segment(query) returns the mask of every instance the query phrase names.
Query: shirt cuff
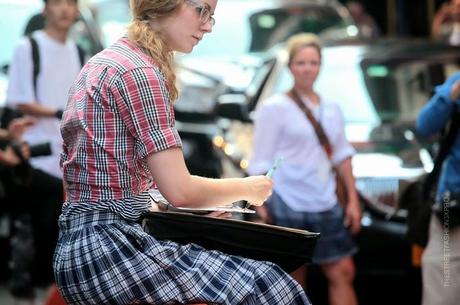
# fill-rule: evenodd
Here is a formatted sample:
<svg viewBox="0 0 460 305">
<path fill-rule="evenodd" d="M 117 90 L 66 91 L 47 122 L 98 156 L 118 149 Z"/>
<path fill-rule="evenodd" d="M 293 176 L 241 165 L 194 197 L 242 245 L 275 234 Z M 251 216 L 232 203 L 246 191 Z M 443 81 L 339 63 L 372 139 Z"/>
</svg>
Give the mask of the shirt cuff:
<svg viewBox="0 0 460 305">
<path fill-rule="evenodd" d="M 141 158 L 144 158 L 153 153 L 165 150 L 174 147 L 182 147 L 182 143 L 179 135 L 177 129 L 172 127 L 159 130 L 154 130 L 146 133 L 144 137 L 140 139 L 140 144 L 137 150 Z"/>
<path fill-rule="evenodd" d="M 335 152 L 332 158 L 332 162 L 334 166 L 338 166 L 339 165 L 346 159 L 353 156 L 355 153 L 355 151 L 353 147 L 349 146 L 349 147 L 343 149 L 337 152 Z"/>
<path fill-rule="evenodd" d="M 266 173 L 270 167 L 271 166 L 271 162 L 267 161 L 255 161 L 257 162 L 252 162 L 250 163 L 248 168 L 247 169 L 247 173 L 250 175 L 261 175 Z"/>
</svg>

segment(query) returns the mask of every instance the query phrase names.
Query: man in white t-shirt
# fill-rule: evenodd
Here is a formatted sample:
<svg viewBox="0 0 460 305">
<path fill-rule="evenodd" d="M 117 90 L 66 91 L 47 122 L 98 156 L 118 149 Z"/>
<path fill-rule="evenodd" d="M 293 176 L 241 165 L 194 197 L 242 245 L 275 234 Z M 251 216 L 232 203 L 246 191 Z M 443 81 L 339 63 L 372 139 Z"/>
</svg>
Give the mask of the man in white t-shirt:
<svg viewBox="0 0 460 305">
<path fill-rule="evenodd" d="M 33 297 L 30 274 L 27 273 L 32 266 L 41 266 L 36 271 L 44 282 L 46 277 L 52 280 L 52 255 L 57 238 L 57 220 L 63 200 L 62 175 L 59 165 L 59 157 L 61 149 L 61 137 L 59 128 L 62 111 L 66 105 L 70 88 L 81 68 L 79 53 L 76 44 L 68 38 L 68 32 L 78 16 L 77 0 L 44 0 L 45 4 L 43 14 L 46 20 L 44 29 L 33 33 L 32 37 L 37 43 L 39 72 L 34 78 L 34 62 L 32 54 L 32 44 L 30 39 L 26 37 L 21 41 L 15 50 L 10 66 L 9 75 L 9 84 L 7 94 L 7 104 L 20 110 L 24 115 L 36 117 L 36 124 L 26 131 L 23 138 L 30 145 L 45 143 L 50 143 L 52 155 L 35 157 L 30 159 L 33 170 L 26 190 L 18 188 L 14 197 L 18 200 L 18 205 L 24 205 L 21 210 L 26 212 L 31 220 L 33 231 L 35 256 L 28 259 L 29 264 L 25 264 L 20 254 L 15 254 L 14 241 L 12 237 L 12 260 L 13 264 L 12 293 L 18 297 Z M 21 279 L 15 279 L 13 274 L 20 274 Z"/>
</svg>

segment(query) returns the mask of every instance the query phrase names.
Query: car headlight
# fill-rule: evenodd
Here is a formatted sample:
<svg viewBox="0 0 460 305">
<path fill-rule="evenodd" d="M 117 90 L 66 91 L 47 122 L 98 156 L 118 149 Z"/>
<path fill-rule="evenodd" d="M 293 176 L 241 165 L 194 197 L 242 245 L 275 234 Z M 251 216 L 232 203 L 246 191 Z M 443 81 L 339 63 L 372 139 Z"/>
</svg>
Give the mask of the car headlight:
<svg viewBox="0 0 460 305">
<path fill-rule="evenodd" d="M 189 71 L 181 71 L 178 75 L 178 80 L 179 96 L 178 100 L 175 104 L 176 111 L 184 112 L 203 113 L 212 113 L 214 109 L 215 105 L 216 96 L 221 93 L 222 89 L 220 85 L 215 83 L 216 81 Z"/>
</svg>

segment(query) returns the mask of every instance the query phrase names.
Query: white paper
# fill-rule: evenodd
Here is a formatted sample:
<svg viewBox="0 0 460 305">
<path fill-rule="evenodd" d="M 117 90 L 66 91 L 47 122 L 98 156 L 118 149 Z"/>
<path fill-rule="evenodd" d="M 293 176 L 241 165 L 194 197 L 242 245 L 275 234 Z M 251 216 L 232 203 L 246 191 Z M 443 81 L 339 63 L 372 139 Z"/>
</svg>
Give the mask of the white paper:
<svg viewBox="0 0 460 305">
<path fill-rule="evenodd" d="M 160 210 L 164 210 L 178 212 L 184 212 L 198 214 L 207 214 L 216 211 L 226 212 L 233 213 L 255 213 L 256 211 L 251 209 L 240 207 L 233 204 L 226 206 L 221 206 L 202 208 L 175 207 L 168 202 L 161 194 L 157 189 L 153 189 L 149 192 L 153 202 L 158 205 Z"/>
</svg>

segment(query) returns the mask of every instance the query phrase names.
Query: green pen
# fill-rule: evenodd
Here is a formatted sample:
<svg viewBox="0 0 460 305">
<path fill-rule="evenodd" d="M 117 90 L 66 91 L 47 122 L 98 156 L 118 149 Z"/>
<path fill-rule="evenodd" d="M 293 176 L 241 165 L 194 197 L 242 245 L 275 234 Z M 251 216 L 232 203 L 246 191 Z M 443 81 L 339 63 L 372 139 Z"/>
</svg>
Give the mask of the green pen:
<svg viewBox="0 0 460 305">
<path fill-rule="evenodd" d="M 271 179 L 275 171 L 283 160 L 283 157 L 281 156 L 277 156 L 275 160 L 270 168 L 266 174 L 267 177 Z M 248 202 L 246 202 L 245 207 L 246 209 L 250 207 L 250 203 Z"/>
<path fill-rule="evenodd" d="M 275 171 L 278 167 L 281 162 L 283 161 L 283 157 L 282 156 L 278 156 L 275 160 L 270 168 L 267 173 L 266 176 L 271 179 Z"/>
</svg>

